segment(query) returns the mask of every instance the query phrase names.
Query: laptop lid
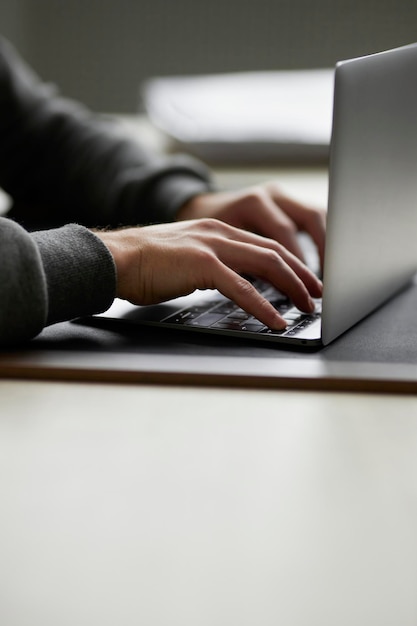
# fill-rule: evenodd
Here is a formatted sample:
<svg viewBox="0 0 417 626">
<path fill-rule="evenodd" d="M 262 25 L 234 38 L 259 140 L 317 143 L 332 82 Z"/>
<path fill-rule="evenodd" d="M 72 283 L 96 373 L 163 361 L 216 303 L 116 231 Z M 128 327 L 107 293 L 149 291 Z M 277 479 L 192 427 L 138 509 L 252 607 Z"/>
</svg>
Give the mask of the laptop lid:
<svg viewBox="0 0 417 626">
<path fill-rule="evenodd" d="M 329 195 L 322 321 L 322 342 L 327 344 L 372 311 L 404 286 L 415 275 L 417 263 L 417 43 L 378 54 L 339 63 L 335 75 L 335 94 L 330 163 Z"/>
</svg>

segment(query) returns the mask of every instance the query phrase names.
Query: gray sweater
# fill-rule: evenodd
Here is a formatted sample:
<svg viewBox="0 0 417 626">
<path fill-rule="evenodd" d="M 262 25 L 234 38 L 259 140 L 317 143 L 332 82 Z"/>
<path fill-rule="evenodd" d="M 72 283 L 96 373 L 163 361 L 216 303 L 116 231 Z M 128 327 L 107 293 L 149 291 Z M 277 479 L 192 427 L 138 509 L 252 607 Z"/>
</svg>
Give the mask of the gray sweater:
<svg viewBox="0 0 417 626">
<path fill-rule="evenodd" d="M 192 197 L 211 189 L 206 167 L 189 157 L 181 156 L 166 158 L 150 154 L 138 143 L 122 137 L 114 126 L 101 120 L 79 105 L 59 97 L 50 86 L 41 83 L 17 55 L 8 42 L 0 38 L 0 186 L 13 198 L 13 205 L 8 215 L 0 218 L 0 347 L 28 340 L 40 332 L 45 325 L 103 311 L 109 307 L 115 296 L 116 278 L 113 260 L 106 247 L 88 228 L 95 227 L 113 227 L 171 221 L 182 204 Z"/>
</svg>

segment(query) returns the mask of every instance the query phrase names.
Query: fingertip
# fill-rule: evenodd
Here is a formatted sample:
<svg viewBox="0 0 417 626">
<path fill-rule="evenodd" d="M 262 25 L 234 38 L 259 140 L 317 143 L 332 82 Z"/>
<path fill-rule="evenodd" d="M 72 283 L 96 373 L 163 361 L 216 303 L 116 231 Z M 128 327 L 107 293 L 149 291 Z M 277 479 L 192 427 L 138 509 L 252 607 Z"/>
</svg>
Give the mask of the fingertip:
<svg viewBox="0 0 417 626">
<path fill-rule="evenodd" d="M 320 298 L 322 297 L 323 293 L 323 282 L 318 279 L 317 278 L 316 287 L 316 288 L 313 294 L 312 292 L 313 297 Z"/>
<path fill-rule="evenodd" d="M 287 327 L 287 323 L 279 314 L 275 314 L 274 319 L 273 317 L 273 322 L 269 327 L 274 330 L 283 330 Z"/>
</svg>

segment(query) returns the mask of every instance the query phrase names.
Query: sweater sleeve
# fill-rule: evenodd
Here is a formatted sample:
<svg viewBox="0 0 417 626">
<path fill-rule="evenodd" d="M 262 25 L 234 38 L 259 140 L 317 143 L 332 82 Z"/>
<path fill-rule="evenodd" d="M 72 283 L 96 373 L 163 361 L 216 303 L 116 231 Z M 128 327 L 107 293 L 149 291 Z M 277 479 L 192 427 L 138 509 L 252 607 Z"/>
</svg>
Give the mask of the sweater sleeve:
<svg viewBox="0 0 417 626">
<path fill-rule="evenodd" d="M 80 316 L 101 312 L 109 307 L 115 295 L 116 274 L 113 260 L 110 253 L 98 237 L 84 227 L 77 225 L 70 225 L 60 228 L 30 234 L 14 221 L 6 218 L 0 218 L 0 346 L 12 345 L 30 339 L 39 333 L 46 325 Z"/>
<path fill-rule="evenodd" d="M 170 221 L 183 203 L 193 196 L 207 192 L 212 189 L 208 171 L 203 164 L 187 156 L 163 156 L 150 154 L 141 144 L 122 135 L 112 123 L 93 115 L 79 104 L 59 97 L 53 88 L 41 82 L 18 56 L 8 42 L 0 38 L 0 185 L 12 196 L 15 207 L 12 217 L 29 229 L 35 228 L 37 223 L 50 226 L 76 222 L 90 227 L 132 225 Z"/>
<path fill-rule="evenodd" d="M 114 125 L 100 119 L 78 104 L 59 97 L 53 88 L 42 83 L 22 61 L 9 43 L 0 38 L 0 185 L 12 197 L 13 207 L 8 219 L 0 217 L 0 346 L 11 345 L 34 337 L 48 324 L 100 312 L 109 307 L 116 293 L 116 272 L 112 256 L 104 244 L 88 227 L 112 227 L 170 221 L 185 201 L 211 189 L 208 172 L 203 164 L 186 156 L 166 157 L 151 154 L 138 142 L 122 136 Z"/>
</svg>

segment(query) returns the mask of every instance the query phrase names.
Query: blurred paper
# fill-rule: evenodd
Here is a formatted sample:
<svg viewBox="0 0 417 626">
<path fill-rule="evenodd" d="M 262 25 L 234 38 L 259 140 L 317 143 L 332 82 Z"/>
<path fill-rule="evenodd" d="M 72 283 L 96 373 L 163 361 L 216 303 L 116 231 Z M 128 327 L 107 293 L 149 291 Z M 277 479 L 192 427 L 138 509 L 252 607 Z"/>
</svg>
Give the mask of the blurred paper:
<svg viewBox="0 0 417 626">
<path fill-rule="evenodd" d="M 184 77 L 154 78 L 145 83 L 143 91 L 144 102 L 149 116 L 153 123 L 199 156 L 212 161 L 225 161 L 250 162 L 277 159 L 322 159 L 327 157 L 331 134 L 334 70 L 330 69 L 253 72 Z"/>
</svg>

